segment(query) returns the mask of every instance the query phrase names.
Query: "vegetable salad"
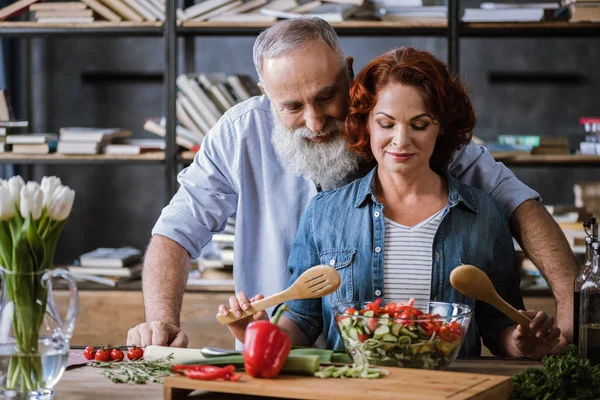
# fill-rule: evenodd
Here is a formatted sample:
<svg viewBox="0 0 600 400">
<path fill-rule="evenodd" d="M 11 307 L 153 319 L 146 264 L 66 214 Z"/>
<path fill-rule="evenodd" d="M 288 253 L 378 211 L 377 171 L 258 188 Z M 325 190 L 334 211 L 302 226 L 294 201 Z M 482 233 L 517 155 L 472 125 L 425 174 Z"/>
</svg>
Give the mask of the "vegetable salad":
<svg viewBox="0 0 600 400">
<path fill-rule="evenodd" d="M 347 308 L 342 312 L 336 313 L 336 321 L 347 351 L 351 354 L 357 364 L 373 364 L 428 369 L 444 369 L 453 361 L 457 354 L 464 335 L 463 325 L 455 320 L 451 321 L 452 317 L 443 317 L 438 314 L 427 314 L 414 307 L 412 298 L 407 304 L 397 303 L 389 303 L 381 308 L 382 298 L 375 301 L 365 305 L 364 309 Z"/>
</svg>

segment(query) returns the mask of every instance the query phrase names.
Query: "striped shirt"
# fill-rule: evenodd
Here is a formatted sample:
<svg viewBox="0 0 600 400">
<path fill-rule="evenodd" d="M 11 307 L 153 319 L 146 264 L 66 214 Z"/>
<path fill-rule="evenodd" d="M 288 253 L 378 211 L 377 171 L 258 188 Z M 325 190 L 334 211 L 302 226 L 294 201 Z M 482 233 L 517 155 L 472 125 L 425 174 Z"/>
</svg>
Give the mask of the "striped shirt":
<svg viewBox="0 0 600 400">
<path fill-rule="evenodd" d="M 427 312 L 431 291 L 433 240 L 444 214 L 445 208 L 419 223 L 410 227 L 399 224 L 388 218 L 385 218 L 384 265 L 384 289 L 386 302 L 401 302 L 405 303 L 411 298 L 415 299 L 414 306 L 423 311 Z"/>
</svg>

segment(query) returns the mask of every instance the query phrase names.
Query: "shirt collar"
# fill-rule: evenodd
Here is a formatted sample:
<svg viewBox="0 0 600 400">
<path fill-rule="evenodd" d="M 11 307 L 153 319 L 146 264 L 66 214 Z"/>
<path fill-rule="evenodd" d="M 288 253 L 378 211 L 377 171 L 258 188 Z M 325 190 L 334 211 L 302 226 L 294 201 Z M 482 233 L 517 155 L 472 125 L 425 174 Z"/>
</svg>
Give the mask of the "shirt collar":
<svg viewBox="0 0 600 400">
<path fill-rule="evenodd" d="M 460 203 L 461 203 L 474 212 L 477 213 L 476 203 L 470 188 L 452 176 L 446 171 L 440 174 L 448 180 L 449 194 L 448 207 L 454 207 Z M 375 180 L 377 168 L 376 166 L 365 176 L 359 180 L 357 193 L 354 204 L 357 209 L 359 207 L 365 202 L 367 198 L 371 198 L 373 202 L 377 202 L 375 195 Z"/>
</svg>

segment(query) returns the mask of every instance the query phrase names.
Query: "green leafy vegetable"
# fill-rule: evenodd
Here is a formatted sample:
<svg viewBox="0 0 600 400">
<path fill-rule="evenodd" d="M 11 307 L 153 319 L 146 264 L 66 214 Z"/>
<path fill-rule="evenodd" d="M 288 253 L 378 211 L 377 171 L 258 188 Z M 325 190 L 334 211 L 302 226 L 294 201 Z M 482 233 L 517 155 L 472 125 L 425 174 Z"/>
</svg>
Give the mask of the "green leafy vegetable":
<svg viewBox="0 0 600 400">
<path fill-rule="evenodd" d="M 512 378 L 514 390 L 513 395 L 514 399 L 529 400 L 551 400 L 558 399 L 581 400 L 590 400 L 600 397 L 600 366 L 592 366 L 589 360 L 577 357 L 577 347 L 571 344 L 565 348 L 563 355 L 544 357 L 543 362 L 543 368 L 530 368 Z"/>
</svg>

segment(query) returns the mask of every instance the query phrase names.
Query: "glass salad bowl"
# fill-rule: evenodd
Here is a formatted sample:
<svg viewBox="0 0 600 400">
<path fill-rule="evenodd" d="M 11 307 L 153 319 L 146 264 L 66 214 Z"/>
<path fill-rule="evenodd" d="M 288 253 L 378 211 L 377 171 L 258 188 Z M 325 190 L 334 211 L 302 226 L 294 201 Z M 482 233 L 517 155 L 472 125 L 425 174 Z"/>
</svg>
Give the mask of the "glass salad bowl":
<svg viewBox="0 0 600 400">
<path fill-rule="evenodd" d="M 455 359 L 459 351 L 472 316 L 472 308 L 463 304 L 430 301 L 427 310 L 419 310 L 412 306 L 412 300 L 405 304 L 399 303 L 389 303 L 384 306 L 379 299 L 374 302 L 343 303 L 336 305 L 333 310 L 337 326 L 346 350 L 357 364 L 370 364 L 413 368 L 442 370 L 447 368 Z"/>
</svg>

